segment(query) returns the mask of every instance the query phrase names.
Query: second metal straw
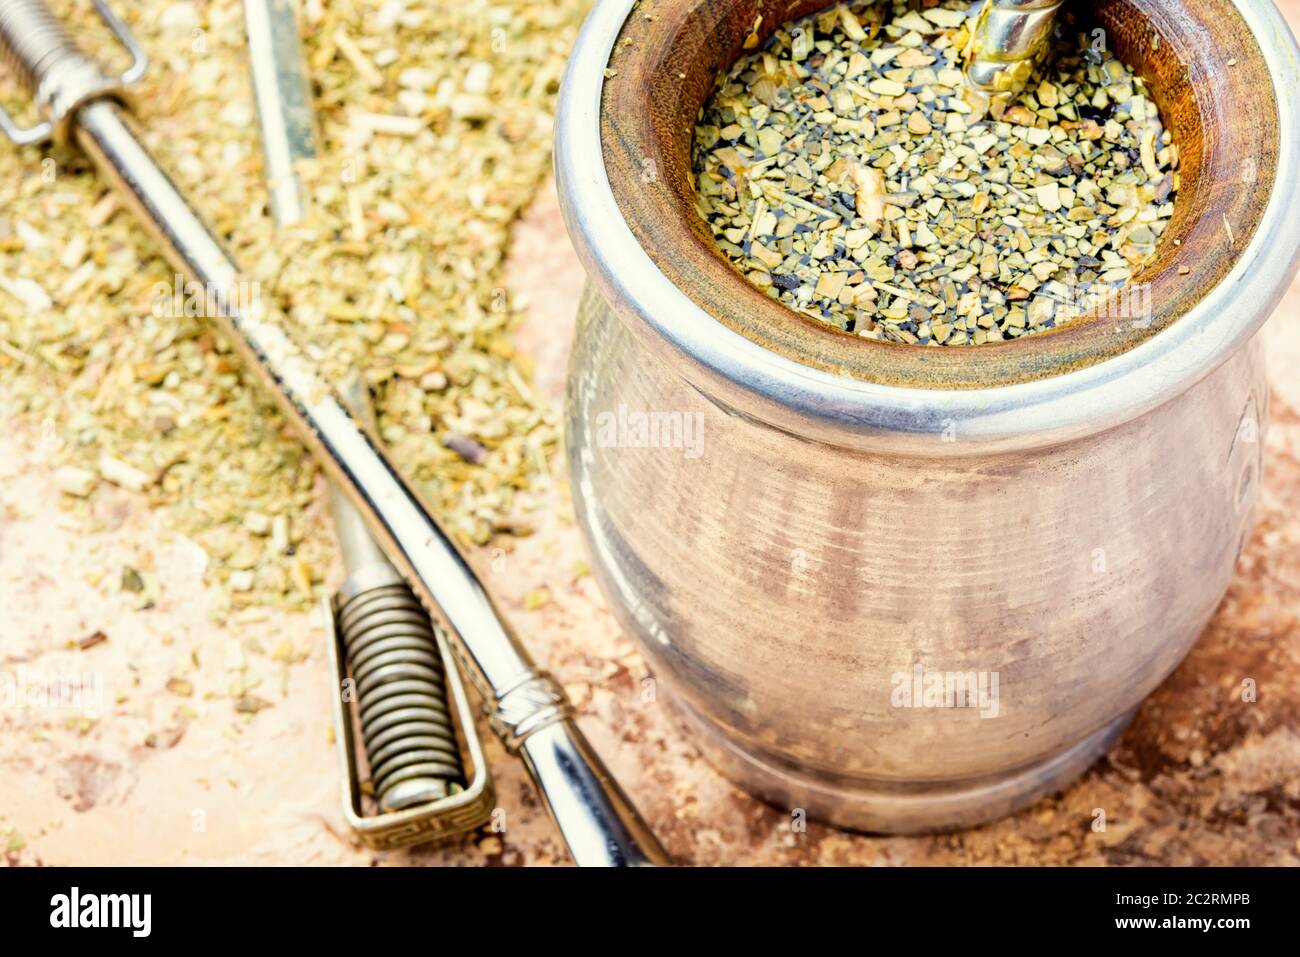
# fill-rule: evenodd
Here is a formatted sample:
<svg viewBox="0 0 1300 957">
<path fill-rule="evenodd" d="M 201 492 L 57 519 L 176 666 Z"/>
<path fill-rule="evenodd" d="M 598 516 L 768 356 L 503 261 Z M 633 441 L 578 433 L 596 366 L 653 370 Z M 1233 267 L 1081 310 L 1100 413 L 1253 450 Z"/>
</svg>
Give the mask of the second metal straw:
<svg viewBox="0 0 1300 957">
<path fill-rule="evenodd" d="M 435 632 L 416 598 L 369 534 L 362 517 L 341 487 L 331 482 L 330 504 L 347 578 L 340 592 L 341 606 L 332 609 L 354 679 L 365 747 L 379 813 L 418 807 L 428 808 L 466 786 L 444 671 L 451 663 L 442 661 Z M 296 164 L 317 156 L 317 134 L 311 94 L 293 0 L 243 0 L 251 75 L 259 120 L 270 209 L 277 227 L 282 229 L 302 221 L 308 204 Z M 374 434 L 377 430 L 366 381 L 359 373 L 340 391 L 352 415 Z"/>
</svg>

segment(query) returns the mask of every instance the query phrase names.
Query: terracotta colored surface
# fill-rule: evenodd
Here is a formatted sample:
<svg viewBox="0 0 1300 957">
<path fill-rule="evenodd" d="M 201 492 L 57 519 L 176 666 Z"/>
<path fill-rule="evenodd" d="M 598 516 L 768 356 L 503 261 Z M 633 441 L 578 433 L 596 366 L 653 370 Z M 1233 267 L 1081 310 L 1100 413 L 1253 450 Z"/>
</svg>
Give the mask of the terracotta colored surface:
<svg viewBox="0 0 1300 957">
<path fill-rule="evenodd" d="M 0 671 L 77 671 L 103 675 L 105 703 L 89 722 L 66 710 L 0 708 L 0 852 L 10 863 L 285 863 L 371 864 L 378 857 L 355 843 L 341 821 L 327 706 L 330 689 L 319 623 L 309 616 L 263 618 L 221 629 L 206 621 L 211 598 L 191 548 L 162 528 L 134 496 L 110 489 L 97 494 L 98 530 L 87 530 L 68 517 L 50 483 L 48 438 L 0 428 Z M 591 578 L 573 576 L 583 550 L 561 482 L 546 492 L 547 508 L 538 532 L 509 554 L 477 556 L 487 578 L 537 657 L 566 685 L 581 710 L 583 727 L 678 859 L 699 864 L 966 864 L 1300 863 L 1300 470 L 1300 283 L 1295 284 L 1265 331 L 1274 391 L 1259 521 L 1224 605 L 1185 663 L 1145 705 L 1121 744 L 1074 787 L 1010 819 L 972 832 L 922 838 L 872 838 L 814 825 L 795 832 L 788 815 L 748 798 L 715 774 L 676 731 L 628 640 L 620 634 Z M 537 356 L 539 387 L 558 398 L 581 272 L 571 255 L 550 190 L 519 226 L 512 285 L 533 307 L 519 341 Z M 382 864 L 543 864 L 564 861 L 563 853 L 520 767 L 487 742 L 507 827 L 435 847 L 378 856 Z M 123 565 L 155 569 L 162 591 L 153 608 L 143 609 L 117 586 Z M 242 672 L 272 706 L 253 716 L 237 713 L 228 689 Z M 524 594 L 548 586 L 555 600 L 535 612 L 524 611 Z M 287 640 L 306 659 L 289 665 L 272 652 Z M 80 651 L 76 644 L 98 631 L 108 638 Z M 1281 4 L 1300 27 L 1300 0 Z M 1255 683 L 1257 701 L 1242 701 L 1244 680 Z M 1105 831 L 1094 831 L 1098 808 L 1105 813 Z M 0 422 L 9 419 L 0 385 Z"/>
</svg>

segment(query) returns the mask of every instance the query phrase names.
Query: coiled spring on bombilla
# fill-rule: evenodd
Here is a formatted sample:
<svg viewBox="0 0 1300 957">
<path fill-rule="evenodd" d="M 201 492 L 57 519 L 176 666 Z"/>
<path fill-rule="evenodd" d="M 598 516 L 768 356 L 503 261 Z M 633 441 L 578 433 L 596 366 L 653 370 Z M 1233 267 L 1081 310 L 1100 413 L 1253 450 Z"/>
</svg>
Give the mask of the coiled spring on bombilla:
<svg viewBox="0 0 1300 957">
<path fill-rule="evenodd" d="M 33 3 L 10 0 L 0 4 L 0 58 L 10 67 L 25 86 L 32 89 L 57 60 L 71 56 L 83 56 L 61 22 L 44 3 Z"/>
<path fill-rule="evenodd" d="M 465 789 L 465 773 L 447 695 L 446 675 L 430 618 L 408 587 L 400 582 L 364 590 L 341 605 L 337 620 L 349 670 L 355 683 L 362 736 L 378 804 L 384 813 L 438 800 Z"/>
<path fill-rule="evenodd" d="M 104 74 L 95 60 L 86 55 L 43 0 L 0 0 L 0 60 L 12 70 L 20 82 L 33 93 L 42 120 L 30 128 L 20 129 L 7 112 L 0 108 L 0 131 L 20 145 L 44 142 L 49 139 L 64 140 L 73 115 L 79 107 L 98 98 L 119 96 L 125 86 L 140 80 L 147 66 L 147 56 L 123 21 L 115 15 L 104 0 L 93 0 L 96 9 L 114 34 L 132 56 L 132 66 L 119 76 L 111 77 Z"/>
</svg>

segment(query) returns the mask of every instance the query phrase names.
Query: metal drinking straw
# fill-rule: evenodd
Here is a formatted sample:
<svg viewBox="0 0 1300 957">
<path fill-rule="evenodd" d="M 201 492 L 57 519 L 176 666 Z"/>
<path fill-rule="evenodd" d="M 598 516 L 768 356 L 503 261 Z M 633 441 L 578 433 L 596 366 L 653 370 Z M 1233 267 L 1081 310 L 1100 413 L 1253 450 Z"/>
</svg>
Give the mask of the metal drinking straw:
<svg viewBox="0 0 1300 957">
<path fill-rule="evenodd" d="M 331 482 L 329 499 L 347 580 L 324 610 L 329 655 L 339 696 L 350 678 L 378 813 L 364 815 L 349 701 L 335 701 L 335 733 L 341 757 L 343 813 L 362 839 L 377 850 L 412 845 L 475 828 L 491 817 L 494 793 L 473 720 L 469 717 L 455 662 L 418 599 L 370 535 L 363 518 L 341 487 Z M 302 221 L 309 204 L 297 165 L 318 155 L 317 125 L 293 0 L 243 0 L 250 70 L 259 120 L 270 211 L 278 229 Z M 359 374 L 339 389 L 351 413 L 372 433 L 377 432 L 368 386 Z M 471 780 L 461 750 L 461 737 L 470 756 Z"/>
<path fill-rule="evenodd" d="M 1035 64 L 1047 50 L 1061 0 L 986 0 L 975 21 L 966 55 L 966 76 L 970 86 L 992 99 L 1000 97 L 1007 99 L 1022 90 Z"/>
<path fill-rule="evenodd" d="M 576 863 L 584 865 L 635 865 L 667 862 L 666 853 L 575 724 L 571 705 L 560 685 L 537 668 L 455 544 L 361 426 L 280 326 L 266 319 L 257 306 L 238 306 L 239 268 L 129 127 L 118 98 L 124 85 L 143 74 L 144 55 L 127 30 L 101 0 L 94 4 L 136 61 L 127 75 L 111 78 L 75 42 L 42 0 L 0 0 L 0 52 L 33 95 L 43 120 L 24 130 L 0 110 L 0 128 L 18 143 L 76 142 L 131 206 L 177 269 L 215 293 L 214 318 L 245 362 L 263 380 L 331 479 L 344 489 L 374 535 L 429 611 L 448 629 L 483 700 L 492 728 L 508 750 L 523 759 Z"/>
<path fill-rule="evenodd" d="M 301 220 L 305 212 L 306 200 L 295 166 L 298 161 L 314 157 L 317 152 L 316 120 L 293 0 L 243 0 L 251 79 L 259 120 L 270 209 L 277 227 L 289 226 Z"/>
</svg>

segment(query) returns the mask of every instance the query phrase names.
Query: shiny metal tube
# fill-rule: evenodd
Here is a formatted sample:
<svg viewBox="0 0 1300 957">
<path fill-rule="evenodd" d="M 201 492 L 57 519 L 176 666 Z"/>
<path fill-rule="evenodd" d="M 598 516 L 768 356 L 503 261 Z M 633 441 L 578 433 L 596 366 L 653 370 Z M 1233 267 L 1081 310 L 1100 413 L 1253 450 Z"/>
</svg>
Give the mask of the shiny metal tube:
<svg viewBox="0 0 1300 957">
<path fill-rule="evenodd" d="M 429 810 L 467 786 L 445 671 L 455 665 L 441 654 L 437 636 L 417 597 L 371 537 L 360 514 L 337 483 L 330 483 L 330 504 L 347 578 L 330 613 L 337 616 L 336 632 L 345 650 L 346 669 L 335 676 L 338 681 L 349 671 L 356 684 L 356 710 L 361 718 L 361 734 L 380 815 L 420 806 Z M 295 164 L 317 153 L 314 115 L 293 0 L 244 0 L 251 78 L 258 111 L 270 210 L 277 227 L 284 228 L 303 219 L 307 200 Z M 359 374 L 339 391 L 355 418 L 374 435 L 377 431 L 368 388 Z M 461 732 L 474 735 L 471 726 Z"/>
<path fill-rule="evenodd" d="M 450 704 L 446 669 L 455 666 L 440 655 L 435 630 L 416 596 L 371 537 L 359 512 L 338 483 L 330 483 L 330 505 L 347 577 L 336 599 L 337 629 L 345 649 L 348 669 L 356 682 L 356 707 L 361 718 L 362 736 L 380 813 L 427 805 L 464 789 L 466 781 Z M 367 385 L 356 375 L 340 392 L 349 409 L 365 428 L 376 433 L 376 423 Z M 284 202 L 300 193 L 283 191 Z"/>
<path fill-rule="evenodd" d="M 970 46 L 967 51 L 966 76 L 971 86 L 989 95 L 1012 95 L 1022 89 L 1034 63 L 1048 47 L 1061 0 L 986 0 L 974 25 Z"/>
<path fill-rule="evenodd" d="M 290 225 L 302 218 L 306 201 L 294 165 L 299 159 L 314 156 L 316 151 L 316 126 L 307 74 L 292 0 L 244 0 L 244 8 L 252 84 L 261 129 L 265 172 L 272 214 L 278 226 Z"/>
<path fill-rule="evenodd" d="M 211 291 L 220 307 L 214 317 L 250 369 L 259 373 L 330 478 L 342 488 L 427 607 L 457 639 L 456 646 L 488 708 L 490 724 L 510 752 L 518 752 L 531 735 L 548 728 L 547 751 L 564 773 L 536 773 L 542 797 L 569 845 L 576 862 L 583 865 L 630 865 L 667 862 L 667 855 L 574 723 L 568 698 L 558 683 L 537 669 L 462 554 L 380 450 L 280 327 L 252 309 L 241 311 L 233 307 L 240 277 L 238 268 L 129 128 L 118 105 L 103 99 L 82 107 L 75 120 L 76 140 L 149 229 L 175 267 Z M 530 770 L 535 768 L 530 750 L 524 752 Z"/>
<path fill-rule="evenodd" d="M 215 308 L 213 317 L 247 364 L 268 387 L 331 479 L 341 486 L 426 607 L 447 628 L 483 698 L 493 728 L 509 751 L 519 753 L 531 735 L 547 729 L 547 747 L 569 774 L 537 774 L 541 795 L 580 865 L 630 865 L 666 862 L 666 854 L 622 790 L 611 778 L 573 721 L 571 705 L 559 684 L 538 670 L 454 543 L 285 332 L 257 309 L 239 305 L 239 268 L 130 129 L 117 102 L 88 93 L 81 76 L 99 70 L 63 33 L 59 43 L 32 44 L 31 30 L 49 33 L 50 14 L 41 0 L 0 0 L 0 52 L 19 67 L 48 120 L 59 119 L 50 104 L 73 102 L 76 108 L 65 116 L 77 142 L 133 209 L 177 269 L 205 287 Z"/>
</svg>

